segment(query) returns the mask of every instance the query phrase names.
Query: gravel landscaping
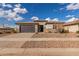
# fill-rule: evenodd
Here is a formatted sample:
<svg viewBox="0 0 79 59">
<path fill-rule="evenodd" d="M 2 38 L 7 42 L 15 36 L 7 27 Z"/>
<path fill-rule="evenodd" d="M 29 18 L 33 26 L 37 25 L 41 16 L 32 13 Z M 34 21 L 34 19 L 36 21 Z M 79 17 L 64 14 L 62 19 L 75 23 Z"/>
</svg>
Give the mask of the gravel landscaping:
<svg viewBox="0 0 79 59">
<path fill-rule="evenodd" d="M 0 37 L 3 38 L 76 38 L 77 37 L 78 39 L 79 35 L 79 34 L 73 33 L 37 33 L 39 34 L 33 33 L 14 33 L 12 34 L 0 34 Z"/>
<path fill-rule="evenodd" d="M 61 55 L 79 55 L 79 37 L 78 39 L 77 34 L 73 33 L 66 34 L 62 33 L 60 36 L 60 33 L 41 33 L 37 34 L 33 33 L 18 33 L 16 34 L 17 33 L 13 34 L 1 36 L 0 41 L 0 54 L 1 56 L 6 55 L 12 56 L 11 55 L 15 56 L 19 55 L 24 56 L 24 55 L 28 56 L 26 55 L 31 56 L 37 56 L 35 55 L 42 56 L 46 56 Z"/>
<path fill-rule="evenodd" d="M 70 38 L 79 37 L 79 34 L 73 33 L 37 33 L 39 34 L 35 34 L 31 37 L 34 38 L 67 38 L 65 37 Z"/>
</svg>

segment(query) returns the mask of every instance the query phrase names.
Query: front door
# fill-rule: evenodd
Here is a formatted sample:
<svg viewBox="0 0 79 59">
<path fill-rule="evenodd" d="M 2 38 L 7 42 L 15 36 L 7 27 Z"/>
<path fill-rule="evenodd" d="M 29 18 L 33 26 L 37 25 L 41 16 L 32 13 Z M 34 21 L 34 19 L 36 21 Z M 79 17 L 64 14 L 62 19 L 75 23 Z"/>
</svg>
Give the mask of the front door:
<svg viewBox="0 0 79 59">
<path fill-rule="evenodd" d="M 39 25 L 38 32 L 43 32 L 43 25 Z"/>
</svg>

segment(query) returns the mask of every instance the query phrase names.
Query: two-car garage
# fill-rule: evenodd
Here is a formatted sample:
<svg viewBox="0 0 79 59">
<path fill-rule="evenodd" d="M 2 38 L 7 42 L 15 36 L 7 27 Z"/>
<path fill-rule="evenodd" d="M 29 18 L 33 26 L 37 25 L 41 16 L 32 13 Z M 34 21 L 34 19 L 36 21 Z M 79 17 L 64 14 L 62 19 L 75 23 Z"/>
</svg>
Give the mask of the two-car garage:
<svg viewBox="0 0 79 59">
<path fill-rule="evenodd" d="M 37 23 L 32 22 L 34 23 L 30 22 L 32 23 L 27 22 L 29 23 L 17 23 L 19 26 L 19 32 L 25 33 L 26 32 L 35 32 L 35 25 L 39 24 Z"/>
<path fill-rule="evenodd" d="M 20 28 L 20 32 L 35 32 L 35 25 L 33 24 L 28 24 L 26 25 L 21 25 Z"/>
</svg>

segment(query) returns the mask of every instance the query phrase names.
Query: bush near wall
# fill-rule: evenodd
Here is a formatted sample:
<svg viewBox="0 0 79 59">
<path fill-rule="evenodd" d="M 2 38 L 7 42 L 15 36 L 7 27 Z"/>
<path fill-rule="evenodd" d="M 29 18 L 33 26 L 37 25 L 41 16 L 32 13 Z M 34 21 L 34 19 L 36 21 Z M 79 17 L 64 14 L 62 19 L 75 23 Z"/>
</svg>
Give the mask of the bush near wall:
<svg viewBox="0 0 79 59">
<path fill-rule="evenodd" d="M 76 31 L 76 33 L 79 33 L 79 31 Z"/>
<path fill-rule="evenodd" d="M 69 31 L 67 30 L 62 29 L 60 32 L 61 33 L 69 33 Z"/>
<path fill-rule="evenodd" d="M 69 33 L 69 31 L 67 30 L 64 31 L 65 33 Z"/>
</svg>

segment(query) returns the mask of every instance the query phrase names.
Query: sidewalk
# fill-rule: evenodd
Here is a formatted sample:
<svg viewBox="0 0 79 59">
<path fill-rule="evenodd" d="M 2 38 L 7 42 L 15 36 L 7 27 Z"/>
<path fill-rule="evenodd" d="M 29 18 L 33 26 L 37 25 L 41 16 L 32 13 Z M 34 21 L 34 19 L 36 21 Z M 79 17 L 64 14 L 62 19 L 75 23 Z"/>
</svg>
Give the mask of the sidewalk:
<svg viewBox="0 0 79 59">
<path fill-rule="evenodd" d="M 0 51 L 0 55 L 2 56 L 6 56 L 4 55 L 9 56 L 79 56 L 79 48 L 30 48 L 24 49 L 26 48 L 1 48 Z"/>
</svg>

